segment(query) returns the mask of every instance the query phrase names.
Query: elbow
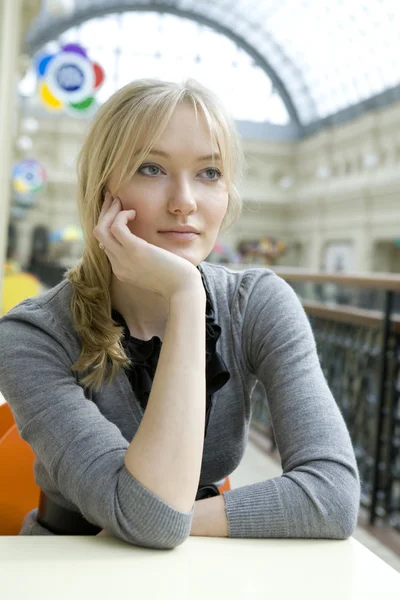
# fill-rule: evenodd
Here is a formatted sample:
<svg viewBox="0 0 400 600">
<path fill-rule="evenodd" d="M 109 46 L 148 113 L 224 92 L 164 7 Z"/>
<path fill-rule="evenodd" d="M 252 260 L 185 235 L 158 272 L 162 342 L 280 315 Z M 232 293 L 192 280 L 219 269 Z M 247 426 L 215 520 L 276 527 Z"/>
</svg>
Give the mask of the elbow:
<svg viewBox="0 0 400 600">
<path fill-rule="evenodd" d="M 358 519 L 360 502 L 358 493 L 357 499 L 350 500 L 341 508 L 340 513 L 336 515 L 335 526 L 336 535 L 335 539 L 345 540 L 352 536 L 356 528 Z"/>
<path fill-rule="evenodd" d="M 343 513 L 326 519 L 322 527 L 324 535 L 320 536 L 330 539 L 341 540 L 345 540 L 351 537 L 355 530 L 357 523 L 358 510 L 356 511 L 351 509 Z"/>
<path fill-rule="evenodd" d="M 129 544 L 134 546 L 147 548 L 161 550 L 171 550 L 184 543 L 189 535 L 185 535 L 177 536 L 175 532 L 164 532 L 163 536 L 156 532 L 150 532 L 146 535 L 128 534 L 116 534 L 116 537 L 119 537 Z"/>
<path fill-rule="evenodd" d="M 307 515 L 303 521 L 304 529 L 307 533 L 305 537 L 324 539 L 346 540 L 353 535 L 357 524 L 360 502 L 361 488 L 357 468 L 344 467 L 333 462 L 329 463 L 324 462 L 318 469 L 315 465 L 309 465 L 291 476 L 301 488 L 307 499 L 305 506 L 308 506 Z"/>
<path fill-rule="evenodd" d="M 117 537 L 132 545 L 155 549 L 172 549 L 182 544 L 190 535 L 193 517 L 193 510 L 187 513 L 179 511 L 169 505 L 160 498 L 150 492 L 138 482 L 134 478 L 127 470 L 123 469 L 120 478 L 119 487 L 113 498 L 113 503 L 109 503 L 113 510 L 109 510 L 107 522 L 103 525 Z"/>
<path fill-rule="evenodd" d="M 163 550 L 170 550 L 175 548 L 181 545 L 186 541 L 190 534 L 188 533 L 187 535 L 178 537 L 174 536 L 169 536 L 169 539 L 161 539 L 156 541 L 156 545 L 152 547 L 158 549 Z"/>
<path fill-rule="evenodd" d="M 106 528 L 113 533 L 113 535 L 131 545 L 146 548 L 162 550 L 171 550 L 184 543 L 190 534 L 190 526 L 186 523 L 173 523 L 169 525 L 157 526 L 150 523 L 146 526 L 124 522 L 123 526 L 120 522 L 118 527 L 110 526 Z"/>
<path fill-rule="evenodd" d="M 324 537 L 330 539 L 345 540 L 352 536 L 356 528 L 358 519 L 360 500 L 360 487 L 352 493 L 343 493 L 337 496 L 334 503 L 330 502 L 328 507 L 321 516 L 321 526 L 320 537 Z"/>
</svg>

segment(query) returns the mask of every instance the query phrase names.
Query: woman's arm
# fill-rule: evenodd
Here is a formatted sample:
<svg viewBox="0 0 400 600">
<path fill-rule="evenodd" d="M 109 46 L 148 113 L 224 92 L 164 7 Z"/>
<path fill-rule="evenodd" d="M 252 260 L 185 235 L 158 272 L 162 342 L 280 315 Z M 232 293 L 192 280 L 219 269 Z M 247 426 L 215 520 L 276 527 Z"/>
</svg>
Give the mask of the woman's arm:
<svg viewBox="0 0 400 600">
<path fill-rule="evenodd" d="M 10 311 L 0 321 L 0 389 L 13 411 L 21 437 L 30 444 L 40 464 L 41 481 L 51 489 L 55 487 L 68 503 L 80 511 L 87 520 L 107 530 L 113 535 L 135 545 L 163 549 L 172 548 L 184 542 L 189 535 L 193 516 L 192 511 L 179 511 L 142 485 L 127 469 L 124 463 L 129 444 L 117 426 L 101 414 L 96 404 L 85 397 L 83 388 L 79 385 L 71 371 L 77 352 L 76 341 L 61 327 L 70 301 L 64 287 L 46 293 L 45 299 L 38 299 L 44 307 L 29 299 Z M 101 392 L 118 406 L 122 399 L 114 396 L 123 392 L 120 374 L 108 391 L 105 386 Z M 200 428 L 204 428 L 204 420 L 200 417 Z M 205 399 L 204 394 L 202 398 L 204 411 Z"/>
<path fill-rule="evenodd" d="M 167 325 L 157 368 L 147 406 L 141 423 L 125 455 L 125 464 L 129 472 L 144 486 L 174 508 L 181 511 L 192 511 L 198 487 L 203 452 L 205 417 L 205 292 L 201 282 L 189 290 L 178 293 L 171 298 Z"/>
<path fill-rule="evenodd" d="M 351 535 L 356 524 L 360 497 L 360 484 L 354 452 L 346 425 L 322 372 L 311 327 L 300 301 L 287 283 L 268 270 L 256 269 L 246 275 L 241 287 L 242 307 L 247 296 L 244 312 L 237 306 L 232 313 L 233 335 L 242 337 L 243 356 L 248 372 L 254 373 L 265 387 L 276 439 L 282 462 L 283 475 L 223 493 L 226 505 L 230 537 L 319 538 L 345 539 Z"/>
<path fill-rule="evenodd" d="M 190 535 L 195 536 L 228 537 L 229 533 L 228 521 L 226 515 L 224 495 L 219 495 L 217 496 L 201 500 L 195 502 L 194 512 L 193 517 Z"/>
<path fill-rule="evenodd" d="M 164 298 L 169 307 L 168 319 L 162 348 L 147 407 L 139 428 L 126 453 L 124 462 L 128 472 L 148 490 L 176 509 L 184 512 L 192 511 L 199 482 L 204 438 L 206 386 L 205 377 L 205 313 L 206 295 L 199 272 L 190 262 L 173 253 L 149 243 L 132 233 L 128 226 L 136 217 L 136 210 L 122 210 L 122 201 L 117 197 L 112 203 L 112 195 L 107 191 L 98 222 L 92 234 L 100 241 L 109 260 L 114 276 L 121 282 L 141 288 Z"/>
</svg>

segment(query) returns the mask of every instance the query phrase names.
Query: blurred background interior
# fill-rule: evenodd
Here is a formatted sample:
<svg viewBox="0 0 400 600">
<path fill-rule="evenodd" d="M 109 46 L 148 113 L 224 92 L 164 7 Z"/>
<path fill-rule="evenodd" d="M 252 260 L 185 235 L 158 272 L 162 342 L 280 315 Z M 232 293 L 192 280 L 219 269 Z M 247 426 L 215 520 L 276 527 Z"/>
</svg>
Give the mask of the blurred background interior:
<svg viewBox="0 0 400 600">
<path fill-rule="evenodd" d="M 8 111 L 7 127 L 2 132 L 2 163 L 11 159 L 8 188 L 2 190 L 3 212 L 9 198 L 8 230 L 3 228 L 8 241 L 7 257 L 38 277 L 45 286 L 57 284 L 64 269 L 80 256 L 82 245 L 75 198 L 75 160 L 87 125 L 98 105 L 130 80 L 146 76 L 177 80 L 191 75 L 218 92 L 237 121 L 247 156 L 247 172 L 242 192 L 245 208 L 239 221 L 219 239 L 209 261 L 296 267 L 326 272 L 400 271 L 400 238 L 398 193 L 400 184 L 400 71 L 398 67 L 400 4 L 375 0 L 351 2 L 314 0 L 160 1 L 155 12 L 153 2 L 85 0 L 24 0 L 20 2 L 2 2 L 16 15 L 8 17 L 21 34 L 15 37 L 4 31 L 1 84 L 13 102 L 2 112 Z M 93 65 L 99 66 L 101 83 L 94 88 Z"/>
<path fill-rule="evenodd" d="M 162 0 L 1 0 L 0 5 L 0 279 L 0 315 L 25 298 L 57 284 L 82 253 L 83 241 L 76 209 L 75 161 L 86 128 L 97 108 L 116 90 L 133 79 L 145 77 L 179 80 L 190 75 L 216 91 L 236 120 L 246 153 L 247 169 L 242 191 L 245 210 L 235 225 L 221 235 L 207 260 L 239 269 L 253 265 L 273 268 L 295 288 L 307 312 L 316 337 L 323 370 L 349 427 L 362 475 L 364 525 L 400 555 L 400 298 L 400 67 L 400 3 L 389 0 Z M 276 453 L 264 390 L 256 388 L 252 435 L 273 457 Z"/>
</svg>

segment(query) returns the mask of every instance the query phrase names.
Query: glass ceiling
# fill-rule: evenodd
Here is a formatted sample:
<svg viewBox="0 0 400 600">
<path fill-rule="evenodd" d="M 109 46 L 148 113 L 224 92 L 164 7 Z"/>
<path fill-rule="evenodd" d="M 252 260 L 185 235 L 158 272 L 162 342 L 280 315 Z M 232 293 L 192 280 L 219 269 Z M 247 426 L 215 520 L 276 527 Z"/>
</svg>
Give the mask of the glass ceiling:
<svg viewBox="0 0 400 600">
<path fill-rule="evenodd" d="M 285 125 L 291 120 L 285 105 L 265 71 L 255 64 L 253 58 L 230 39 L 202 24 L 176 16 L 150 12 L 126 12 L 92 19 L 69 29 L 61 35 L 57 41 L 49 42 L 41 49 L 45 54 L 58 51 L 60 44 L 79 42 L 89 53 L 90 58 L 100 64 L 105 70 L 105 81 L 96 94 L 97 101 L 103 102 L 118 89 L 135 78 L 154 77 L 180 82 L 187 77 L 193 77 L 215 91 L 226 105 L 235 119 L 259 122 L 268 122 L 278 125 Z M 32 96 L 37 88 L 33 67 L 19 87 L 20 93 L 25 96 Z"/>
<path fill-rule="evenodd" d="M 28 51 L 32 53 L 59 34 L 82 21 L 101 14 L 131 9 L 142 10 L 157 9 L 196 20 L 230 37 L 235 43 L 247 51 L 247 55 L 237 51 L 237 60 L 245 65 L 250 55 L 271 78 L 274 86 L 284 100 L 291 119 L 305 127 L 358 104 L 400 84 L 400 71 L 398 58 L 400 54 L 400 1 L 391 0 L 158 0 L 154 3 L 149 0 L 79 0 L 72 15 L 63 17 L 48 15 L 43 10 L 29 32 L 26 41 Z M 212 35 L 205 29 L 199 39 L 198 55 L 202 56 L 228 53 L 220 35 L 220 49 L 208 42 Z M 251 103 L 262 88 L 261 77 L 254 68 L 241 86 Z M 186 51 L 193 53 L 192 37 L 188 34 L 179 39 L 183 62 L 187 60 Z M 141 39 L 140 45 L 153 48 L 152 39 L 143 32 L 143 38 L 137 32 L 130 37 L 131 46 Z M 161 52 L 172 54 L 176 49 L 175 39 L 170 39 Z M 225 68 L 212 74 L 216 82 L 225 82 Z M 264 103 L 271 102 L 272 95 L 265 87 Z M 232 97 L 232 76 L 229 74 L 229 92 Z M 208 74 L 212 64 L 207 60 L 204 64 Z"/>
</svg>

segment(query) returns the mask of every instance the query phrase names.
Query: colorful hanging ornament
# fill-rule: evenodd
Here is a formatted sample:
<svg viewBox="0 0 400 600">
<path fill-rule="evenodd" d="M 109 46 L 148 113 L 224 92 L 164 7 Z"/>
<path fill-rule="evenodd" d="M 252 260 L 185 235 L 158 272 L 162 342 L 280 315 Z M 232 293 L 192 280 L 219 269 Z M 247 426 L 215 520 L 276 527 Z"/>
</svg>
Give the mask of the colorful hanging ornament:
<svg viewBox="0 0 400 600">
<path fill-rule="evenodd" d="M 68 225 L 52 232 L 51 232 L 49 236 L 49 240 L 53 242 L 75 242 L 83 240 L 83 233 L 81 228 L 74 225 Z"/>
<path fill-rule="evenodd" d="M 15 200 L 20 204 L 27 207 L 31 207 L 35 203 L 35 198 L 44 186 L 47 180 L 46 172 L 43 166 L 36 159 L 23 159 L 14 165 L 12 172 L 12 184 Z"/>
<path fill-rule="evenodd" d="M 36 62 L 36 67 L 38 79 L 39 96 L 46 107 L 51 110 L 56 111 L 68 110 L 74 112 L 82 112 L 88 110 L 94 102 L 94 94 L 104 81 L 104 71 L 101 66 L 89 59 L 85 50 L 79 44 L 68 44 L 63 46 L 58 53 L 49 55 L 41 55 Z"/>
</svg>

